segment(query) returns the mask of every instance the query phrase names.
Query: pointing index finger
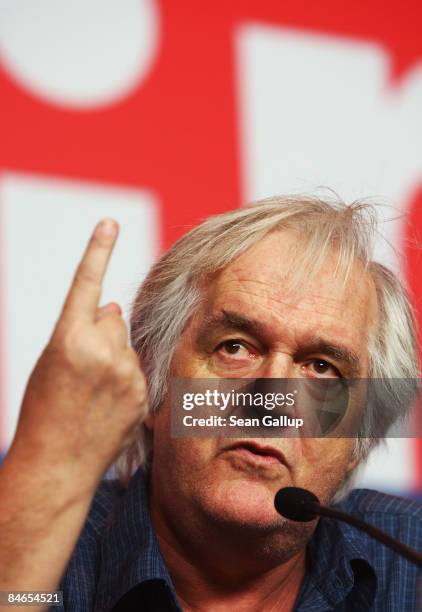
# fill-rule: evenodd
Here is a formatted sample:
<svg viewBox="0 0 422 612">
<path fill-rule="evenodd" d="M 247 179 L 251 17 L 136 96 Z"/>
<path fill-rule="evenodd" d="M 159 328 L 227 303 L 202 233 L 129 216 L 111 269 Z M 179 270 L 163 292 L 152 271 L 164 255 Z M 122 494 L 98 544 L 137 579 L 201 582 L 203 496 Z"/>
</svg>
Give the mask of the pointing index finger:
<svg viewBox="0 0 422 612">
<path fill-rule="evenodd" d="M 63 308 L 62 318 L 75 317 L 94 320 L 101 293 L 103 280 L 111 254 L 117 238 L 119 229 L 117 222 L 112 219 L 103 219 L 96 227 L 92 235 L 82 258 L 79 264 L 74 277 Z"/>
</svg>

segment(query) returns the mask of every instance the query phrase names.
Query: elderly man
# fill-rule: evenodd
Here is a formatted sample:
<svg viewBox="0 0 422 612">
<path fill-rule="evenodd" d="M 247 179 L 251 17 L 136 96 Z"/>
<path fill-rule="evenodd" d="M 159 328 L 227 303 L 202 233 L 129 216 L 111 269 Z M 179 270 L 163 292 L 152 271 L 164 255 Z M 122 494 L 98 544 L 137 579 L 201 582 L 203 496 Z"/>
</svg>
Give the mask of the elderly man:
<svg viewBox="0 0 422 612">
<path fill-rule="evenodd" d="M 408 389 L 391 385 L 392 378 L 413 381 L 418 377 L 414 323 L 408 300 L 398 280 L 385 267 L 371 261 L 372 213 L 366 205 L 345 205 L 311 197 L 273 198 L 208 219 L 179 240 L 155 265 L 135 298 L 131 322 L 131 349 L 127 343 L 127 332 L 117 303 L 98 308 L 102 281 L 117 234 L 117 224 L 106 219 L 96 228 L 75 276 L 55 330 L 28 383 L 15 438 L 1 470 L 2 504 L 0 514 L 0 591 L 63 589 L 66 612 L 157 611 L 238 611 L 417 610 L 418 570 L 410 562 L 347 526 L 324 519 L 301 523 L 282 518 L 274 509 L 274 495 L 283 486 L 297 486 L 312 490 L 325 505 L 337 499 L 342 508 L 380 527 L 417 549 L 422 547 L 422 511 L 418 504 L 368 490 L 349 491 L 352 473 L 376 443 L 379 435 L 410 409 Z M 386 406 L 379 401 L 363 406 L 358 436 L 228 438 L 223 436 L 174 437 L 171 430 L 171 380 L 176 379 L 380 379 L 395 400 Z M 119 457 L 120 480 L 100 481 L 104 471 Z"/>
</svg>

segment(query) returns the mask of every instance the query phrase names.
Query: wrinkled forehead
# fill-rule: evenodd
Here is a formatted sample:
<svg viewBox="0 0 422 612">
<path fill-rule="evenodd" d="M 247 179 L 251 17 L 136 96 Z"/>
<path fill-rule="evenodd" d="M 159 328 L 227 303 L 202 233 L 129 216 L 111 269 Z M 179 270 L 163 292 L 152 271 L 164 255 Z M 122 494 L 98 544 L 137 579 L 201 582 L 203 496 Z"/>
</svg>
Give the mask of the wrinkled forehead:
<svg viewBox="0 0 422 612">
<path fill-rule="evenodd" d="M 222 302 L 230 301 L 248 304 L 255 308 L 262 304 L 263 309 L 281 315 L 297 309 L 310 316 L 321 314 L 353 327 L 361 333 L 368 333 L 377 326 L 378 318 L 378 303 L 375 283 L 361 261 L 355 260 L 346 276 L 339 266 L 338 250 L 333 247 L 329 248 L 319 262 L 309 262 L 304 268 L 303 249 L 300 236 L 296 232 L 285 230 L 271 234 L 253 246 L 230 264 L 215 277 L 208 287 L 208 303 L 210 308 L 218 308 Z M 319 321 L 316 315 L 315 322 Z"/>
</svg>

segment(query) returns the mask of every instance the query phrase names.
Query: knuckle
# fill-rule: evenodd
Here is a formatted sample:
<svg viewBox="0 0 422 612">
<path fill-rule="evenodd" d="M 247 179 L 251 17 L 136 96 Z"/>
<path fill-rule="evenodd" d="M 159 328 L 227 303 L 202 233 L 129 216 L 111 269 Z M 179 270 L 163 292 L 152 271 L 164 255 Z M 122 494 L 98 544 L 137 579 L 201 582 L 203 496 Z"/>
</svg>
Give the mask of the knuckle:
<svg viewBox="0 0 422 612">
<path fill-rule="evenodd" d="M 92 284 L 97 285 L 99 284 L 98 280 L 98 276 L 93 269 L 84 262 L 79 267 L 76 274 L 75 281 L 75 286 L 87 284 Z"/>
<path fill-rule="evenodd" d="M 84 329 L 79 326 L 71 326 L 61 336 L 58 341 L 60 351 L 65 361 L 75 369 L 92 374 L 94 370 L 103 371 L 108 371 L 113 367 L 114 361 L 113 349 L 106 342 L 98 342 Z"/>
<path fill-rule="evenodd" d="M 145 380 L 143 376 L 139 377 L 136 377 L 135 381 L 133 383 L 133 392 L 134 396 L 140 403 L 144 403 L 146 401 L 147 397 L 147 388 Z"/>
<path fill-rule="evenodd" d="M 139 413 L 139 406 L 144 405 L 147 400 L 147 388 L 145 379 L 139 369 L 139 365 L 130 359 L 120 363 L 118 369 L 118 383 L 117 383 L 119 392 L 123 394 L 134 412 L 135 418 Z"/>
<path fill-rule="evenodd" d="M 103 345 L 92 351 L 91 356 L 93 360 L 95 365 L 99 367 L 102 370 L 108 372 L 113 369 L 114 365 L 114 356 L 111 347 Z"/>
<path fill-rule="evenodd" d="M 133 363 L 126 359 L 122 359 L 116 367 L 116 377 L 123 386 L 126 387 L 132 386 L 132 383 L 134 375 L 134 368 Z"/>
<path fill-rule="evenodd" d="M 84 335 L 78 326 L 61 326 L 54 335 L 51 343 L 56 352 L 61 353 L 65 358 L 69 358 L 69 361 L 72 361 L 74 355 L 80 353 Z"/>
</svg>

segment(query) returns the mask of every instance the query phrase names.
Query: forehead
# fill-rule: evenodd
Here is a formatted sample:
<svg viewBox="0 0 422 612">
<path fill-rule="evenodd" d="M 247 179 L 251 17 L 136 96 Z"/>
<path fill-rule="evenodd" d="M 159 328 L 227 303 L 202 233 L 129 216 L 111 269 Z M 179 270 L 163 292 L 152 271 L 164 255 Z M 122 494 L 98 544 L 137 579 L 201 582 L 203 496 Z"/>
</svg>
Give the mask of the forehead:
<svg viewBox="0 0 422 612">
<path fill-rule="evenodd" d="M 285 230 L 269 235 L 240 256 L 215 277 L 207 292 L 206 314 L 223 309 L 238 310 L 246 316 L 257 316 L 275 332 L 288 325 L 287 333 L 298 332 L 310 334 L 323 331 L 347 339 L 358 348 L 366 346 L 369 331 L 376 325 L 378 308 L 375 286 L 371 278 L 364 270 L 362 262 L 355 262 L 346 285 L 340 275 L 335 277 L 337 261 L 336 251 L 331 250 L 317 271 L 302 288 L 291 290 L 298 269 L 295 260 L 301 248 L 300 237 L 296 232 Z"/>
</svg>

